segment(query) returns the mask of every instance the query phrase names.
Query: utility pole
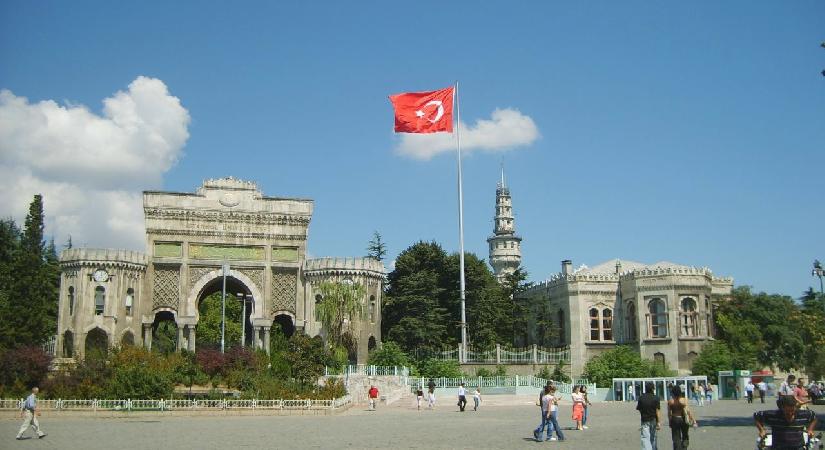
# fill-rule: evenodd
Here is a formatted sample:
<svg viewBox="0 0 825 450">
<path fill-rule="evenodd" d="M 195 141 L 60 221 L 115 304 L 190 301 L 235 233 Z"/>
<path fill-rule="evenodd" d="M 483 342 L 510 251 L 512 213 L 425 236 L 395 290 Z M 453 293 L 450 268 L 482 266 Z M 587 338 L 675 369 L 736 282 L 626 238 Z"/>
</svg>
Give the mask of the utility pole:
<svg viewBox="0 0 825 450">
<path fill-rule="evenodd" d="M 225 312 L 226 290 L 226 278 L 230 270 L 230 267 L 228 263 L 224 262 L 222 266 L 222 292 L 221 325 L 221 353 L 225 353 Z"/>
</svg>

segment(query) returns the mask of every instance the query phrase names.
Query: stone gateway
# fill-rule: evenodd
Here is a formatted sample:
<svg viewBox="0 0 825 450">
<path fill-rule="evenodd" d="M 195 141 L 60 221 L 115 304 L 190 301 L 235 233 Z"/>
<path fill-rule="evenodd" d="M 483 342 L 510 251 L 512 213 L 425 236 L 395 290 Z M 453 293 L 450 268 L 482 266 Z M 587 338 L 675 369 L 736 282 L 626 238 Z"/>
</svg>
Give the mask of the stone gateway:
<svg viewBox="0 0 825 450">
<path fill-rule="evenodd" d="M 381 262 L 371 258 L 306 258 L 308 231 L 314 205 L 311 199 L 264 197 L 254 183 L 231 178 L 206 180 L 196 193 L 157 192 L 149 191 L 143 194 L 147 253 L 113 249 L 71 248 L 61 254 L 61 280 L 58 322 L 57 356 L 82 358 L 93 348 L 105 349 L 126 344 L 151 348 L 153 335 L 161 321 L 171 321 L 177 329 L 176 348 L 196 350 L 200 302 L 212 293 L 222 292 L 225 266 L 227 301 L 242 301 L 244 313 L 243 339 L 245 345 L 269 350 L 271 328 L 278 327 L 287 336 L 302 331 L 312 336 L 325 334 L 322 325 L 316 320 L 315 307 L 322 299 L 317 291 L 319 284 L 328 281 L 360 283 L 365 289 L 364 314 L 347 322 L 345 329 L 352 362 L 366 363 L 367 351 L 380 343 L 382 285 L 386 272 Z"/>
</svg>

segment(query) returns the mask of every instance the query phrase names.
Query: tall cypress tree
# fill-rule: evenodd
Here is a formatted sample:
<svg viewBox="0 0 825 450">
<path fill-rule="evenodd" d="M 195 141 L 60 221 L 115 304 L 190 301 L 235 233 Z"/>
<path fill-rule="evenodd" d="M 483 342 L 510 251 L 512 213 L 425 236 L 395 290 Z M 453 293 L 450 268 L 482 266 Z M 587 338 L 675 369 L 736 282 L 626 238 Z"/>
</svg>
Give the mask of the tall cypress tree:
<svg viewBox="0 0 825 450">
<path fill-rule="evenodd" d="M 43 237 L 44 225 L 43 203 L 42 196 L 37 194 L 31 203 L 19 244 L 15 250 L 10 265 L 8 285 L 0 312 L 2 319 L 0 323 L 0 346 L 10 348 L 25 345 L 36 345 L 44 342 L 55 333 L 58 295 L 59 271 L 55 249 L 51 246 L 48 265 L 45 244 Z"/>
</svg>

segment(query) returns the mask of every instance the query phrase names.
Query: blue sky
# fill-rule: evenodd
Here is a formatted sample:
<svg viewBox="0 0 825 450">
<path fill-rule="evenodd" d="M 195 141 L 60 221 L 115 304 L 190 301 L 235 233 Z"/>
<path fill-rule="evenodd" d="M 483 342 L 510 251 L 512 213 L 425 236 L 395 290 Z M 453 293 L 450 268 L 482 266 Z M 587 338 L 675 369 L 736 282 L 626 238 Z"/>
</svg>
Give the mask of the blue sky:
<svg viewBox="0 0 825 450">
<path fill-rule="evenodd" d="M 809 274 L 813 258 L 825 258 L 823 183 L 825 128 L 825 48 L 825 3 L 816 0 L 788 2 L 486 2 L 307 2 L 301 5 L 270 2 L 51 2 L 5 1 L 0 4 L 0 108 L 0 172 L 9 183 L 0 214 L 22 218 L 33 193 L 44 192 L 50 229 L 61 242 L 71 233 L 76 245 L 140 247 L 141 238 L 134 225 L 141 213 L 135 201 L 141 188 L 192 192 L 204 179 L 231 175 L 257 182 L 266 195 L 315 199 L 308 251 L 314 256 L 360 256 L 375 229 L 385 237 L 391 258 L 417 240 L 437 240 L 449 251 L 457 250 L 456 154 L 447 151 L 424 160 L 399 153 L 402 137 L 393 134 L 388 94 L 441 88 L 459 80 L 462 121 L 490 120 L 495 109 L 513 110 L 532 121 L 541 137 L 490 151 L 469 149 L 464 160 L 466 249 L 486 258 L 499 166 L 504 163 L 523 242 L 524 265 L 535 281 L 559 270 L 562 258 L 591 265 L 616 257 L 650 263 L 662 260 L 707 267 L 757 289 L 796 296 L 818 282 Z M 36 119 L 44 111 L 70 118 L 62 127 Z"/>
</svg>

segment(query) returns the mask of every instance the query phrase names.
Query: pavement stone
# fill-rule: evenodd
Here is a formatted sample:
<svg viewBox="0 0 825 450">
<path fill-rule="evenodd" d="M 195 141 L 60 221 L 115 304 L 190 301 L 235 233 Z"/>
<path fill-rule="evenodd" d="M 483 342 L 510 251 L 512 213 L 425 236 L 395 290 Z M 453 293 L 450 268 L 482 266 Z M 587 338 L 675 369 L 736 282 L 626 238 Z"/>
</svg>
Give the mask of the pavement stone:
<svg viewBox="0 0 825 450">
<path fill-rule="evenodd" d="M 572 449 L 639 449 L 639 417 L 634 403 L 594 403 L 587 431 L 573 431 L 569 404 L 561 407 L 559 418 L 567 438 L 565 442 L 535 442 L 531 433 L 540 420 L 539 408 L 520 399 L 488 398 L 476 413 L 470 407 L 463 413 L 459 412 L 454 398 L 442 397 L 434 410 L 416 410 L 414 401 L 407 400 L 369 412 L 364 406 L 356 406 L 340 414 L 325 416 L 225 416 L 102 418 L 42 415 L 41 425 L 49 437 L 18 441 L 13 439 L 21 421 L 17 419 L 0 419 L 0 449 L 119 449 L 157 449 L 314 448 L 546 448 L 550 446 Z M 730 401 L 720 401 L 703 408 L 694 407 L 701 427 L 691 429 L 690 449 L 754 449 L 756 433 L 752 420 L 752 412 L 771 406 Z M 659 449 L 671 449 L 670 430 L 664 423 L 659 436 Z M 816 405 L 815 410 L 821 418 L 820 429 L 825 425 L 825 407 Z"/>
</svg>

